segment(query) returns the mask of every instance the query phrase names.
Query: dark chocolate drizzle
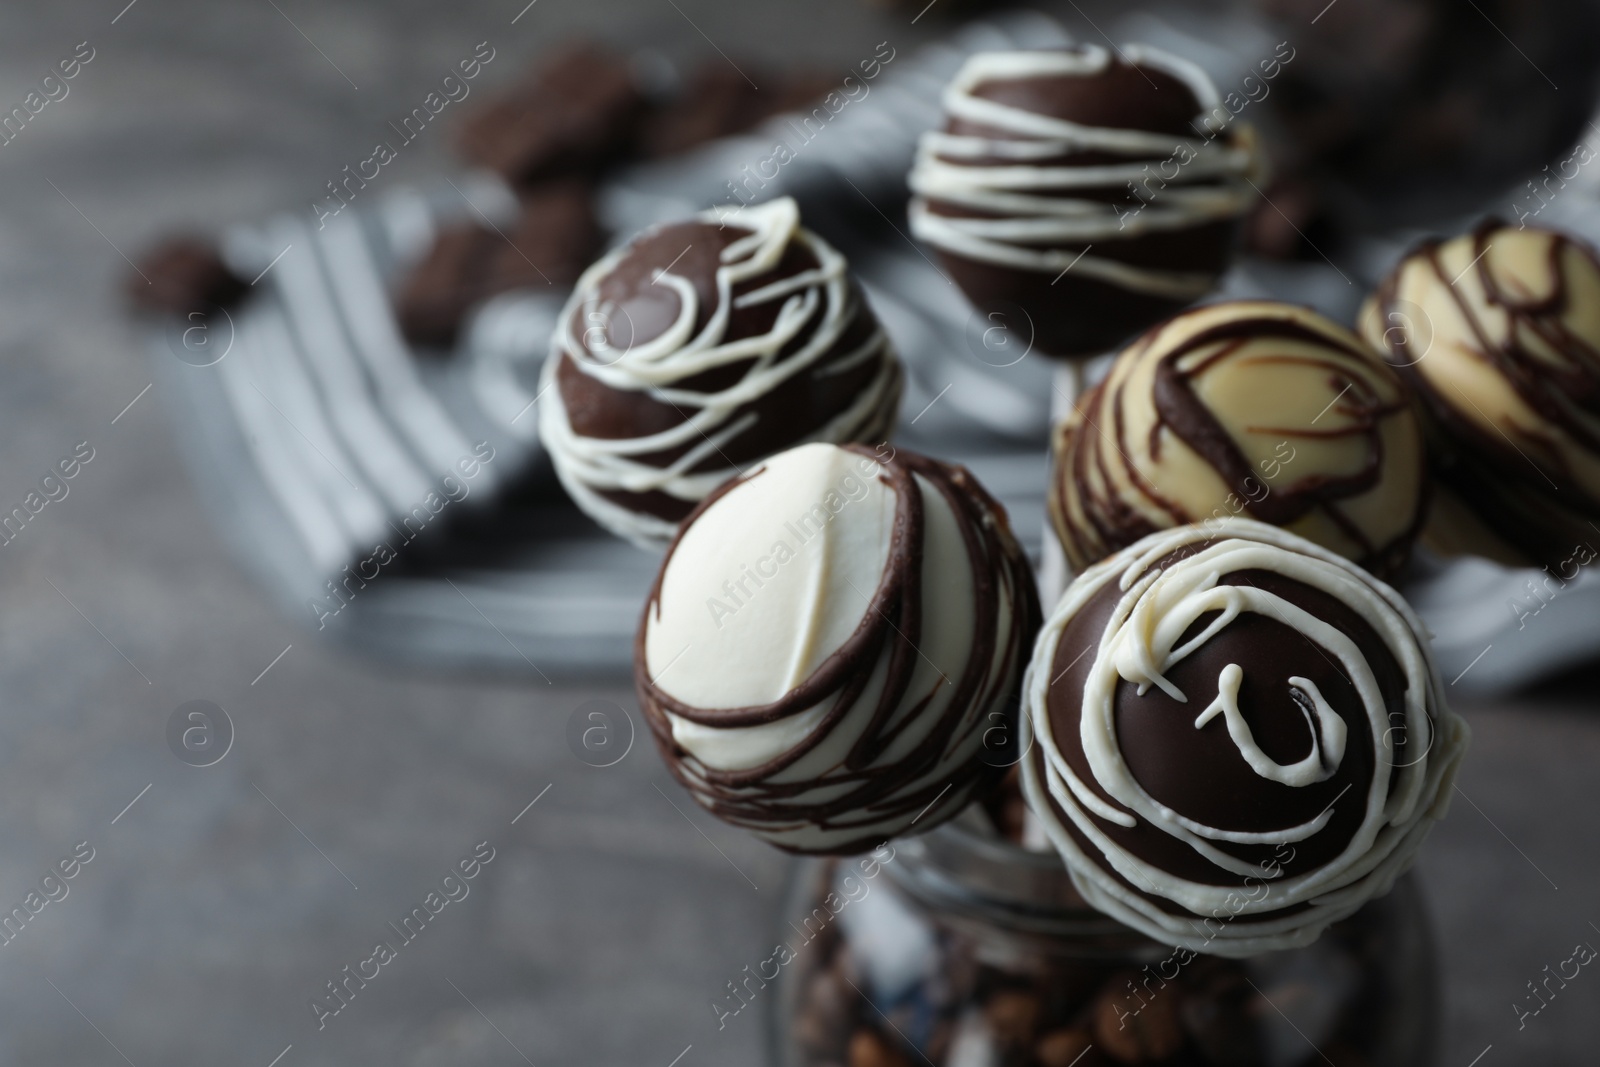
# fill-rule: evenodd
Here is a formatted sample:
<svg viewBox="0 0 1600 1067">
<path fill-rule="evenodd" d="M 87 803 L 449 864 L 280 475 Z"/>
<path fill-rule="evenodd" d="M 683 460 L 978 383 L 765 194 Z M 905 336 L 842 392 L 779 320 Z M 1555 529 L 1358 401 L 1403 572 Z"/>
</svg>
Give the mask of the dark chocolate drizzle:
<svg viewBox="0 0 1600 1067">
<path fill-rule="evenodd" d="M 1512 229 L 1491 216 L 1472 230 L 1473 272 L 1490 306 L 1510 317 L 1506 343 L 1492 341 L 1477 310 L 1452 281 L 1441 260 L 1442 240 L 1424 241 L 1406 255 L 1373 296 L 1381 338 L 1367 338 L 1385 348 L 1422 403 L 1435 448 L 1434 473 L 1497 536 L 1532 563 L 1552 566 L 1595 538 L 1593 522 L 1600 522 L 1600 501 L 1582 488 L 1554 441 L 1561 434 L 1590 452 L 1600 452 L 1600 437 L 1594 429 L 1600 417 L 1600 347 L 1572 331 L 1563 321 L 1570 307 L 1571 296 L 1565 259 L 1569 253 L 1580 256 L 1600 275 L 1600 258 L 1590 246 L 1555 231 L 1527 227 L 1552 237 L 1546 268 L 1553 285 L 1546 295 L 1524 300 L 1497 278 L 1488 252 L 1496 233 Z M 1546 423 L 1546 431 L 1527 432 L 1529 448 L 1520 448 L 1501 433 L 1485 429 L 1473 413 L 1457 409 L 1435 389 L 1420 365 L 1432 352 L 1413 360 L 1407 347 L 1416 340 L 1387 327 L 1406 320 L 1398 290 L 1403 271 L 1420 260 L 1448 290 L 1452 302 L 1473 333 L 1477 349 L 1460 353 L 1490 364 L 1517 396 Z M 1566 366 L 1555 366 L 1531 352 L 1520 339 L 1532 335 L 1566 359 Z"/>
<path fill-rule="evenodd" d="M 1411 417 L 1404 387 L 1393 381 L 1396 398 L 1386 399 L 1378 392 L 1379 379 L 1392 377 L 1365 347 L 1336 333 L 1260 312 L 1241 301 L 1238 316 L 1200 332 L 1159 355 L 1153 376 L 1152 400 L 1156 414 L 1146 443 L 1149 454 L 1159 459 L 1164 435 L 1171 433 L 1212 466 L 1240 503 L 1242 514 L 1275 525 L 1288 525 L 1315 511 L 1324 515 L 1362 551 L 1356 562 L 1383 577 L 1396 573 L 1403 565 L 1425 517 L 1424 499 L 1413 501 L 1409 524 L 1388 540 L 1377 544 L 1342 508 L 1341 503 L 1372 491 L 1384 476 L 1386 459 L 1382 435 L 1386 420 Z M 1299 341 L 1329 351 L 1327 359 L 1284 353 L 1281 361 L 1325 365 L 1343 422 L 1320 429 L 1312 425 L 1259 427 L 1291 441 L 1353 436 L 1366 442 L 1366 459 L 1357 471 L 1338 476 L 1315 470 L 1290 471 L 1258 499 L 1248 487 L 1265 481 L 1214 413 L 1195 393 L 1194 380 L 1250 342 Z M 1175 526 L 1205 520 L 1212 516 L 1190 513 L 1132 462 L 1124 419 L 1124 383 L 1109 391 L 1111 379 L 1089 390 L 1080 402 L 1078 424 L 1059 431 L 1051 496 L 1051 519 L 1072 563 L 1081 568 L 1159 529 L 1114 489 L 1113 467 Z M 1144 358 L 1164 325 L 1152 329 L 1118 358 L 1124 361 Z M 1087 525 L 1071 519 L 1061 501 L 1071 498 L 1077 502 Z M 1213 344 L 1217 349 L 1184 369 L 1178 365 L 1187 357 Z M 1355 374 L 1334 353 L 1367 369 L 1367 376 Z M 1261 420 L 1271 418 L 1271 397 L 1261 397 Z"/>
</svg>

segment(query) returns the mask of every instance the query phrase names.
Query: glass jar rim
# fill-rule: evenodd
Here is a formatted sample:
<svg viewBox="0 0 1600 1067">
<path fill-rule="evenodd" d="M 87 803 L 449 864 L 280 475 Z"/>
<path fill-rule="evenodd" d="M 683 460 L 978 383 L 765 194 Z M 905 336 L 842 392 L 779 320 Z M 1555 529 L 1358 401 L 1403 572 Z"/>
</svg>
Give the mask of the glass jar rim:
<svg viewBox="0 0 1600 1067">
<path fill-rule="evenodd" d="M 1081 943 L 1119 954 L 1171 951 L 1142 934 L 1091 907 L 1078 892 L 1060 855 L 1054 850 L 1036 851 L 953 820 L 919 835 L 892 842 L 897 854 L 894 862 L 884 865 L 896 885 L 924 906 L 947 915 L 1002 930 Z"/>
</svg>

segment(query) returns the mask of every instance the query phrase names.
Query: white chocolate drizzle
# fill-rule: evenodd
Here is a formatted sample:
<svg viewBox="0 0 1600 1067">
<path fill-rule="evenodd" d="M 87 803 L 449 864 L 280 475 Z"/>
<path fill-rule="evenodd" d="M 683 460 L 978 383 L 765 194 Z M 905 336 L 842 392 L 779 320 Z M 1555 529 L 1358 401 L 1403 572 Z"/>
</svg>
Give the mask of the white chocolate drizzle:
<svg viewBox="0 0 1600 1067">
<path fill-rule="evenodd" d="M 1195 721 L 1195 729 L 1202 728 L 1219 714 L 1224 716 L 1229 735 L 1250 767 L 1261 777 L 1287 785 L 1299 787 L 1326 780 L 1336 773 L 1343 759 L 1347 728 L 1344 722 L 1325 700 L 1314 682 L 1297 676 L 1289 680 L 1292 687 L 1314 706 L 1317 718 L 1315 724 L 1302 702 L 1301 709 L 1311 730 L 1313 746 L 1310 754 L 1291 765 L 1277 763 L 1260 748 L 1238 705 L 1239 690 L 1243 680 L 1243 670 L 1236 664 L 1228 664 L 1219 677 L 1217 697 Z"/>
<path fill-rule="evenodd" d="M 584 511 L 611 531 L 643 547 L 658 547 L 671 537 L 678 524 L 617 504 L 602 492 L 659 493 L 693 504 L 738 471 L 722 450 L 757 423 L 748 406 L 799 374 L 827 377 L 875 360 L 879 370 L 847 407 L 791 444 L 884 439 L 892 426 L 900 395 L 901 371 L 890 339 L 877 323 L 857 350 L 839 354 L 837 344 L 860 315 L 872 315 L 848 279 L 846 259 L 818 236 L 801 227 L 794 200 L 783 198 L 743 209 L 736 224 L 753 232 L 724 248 L 716 277 L 717 305 L 704 327 L 695 333 L 700 307 L 694 284 L 667 266 L 653 280 L 677 294 L 677 318 L 662 334 L 618 352 L 605 329 L 583 329 L 583 324 L 609 322 L 615 310 L 602 305 L 599 285 L 631 249 L 615 249 L 584 272 L 562 314 L 541 379 L 540 433 L 564 487 Z M 556 375 L 562 359 L 614 391 L 641 392 L 684 413 L 685 421 L 664 431 L 640 437 L 610 439 L 581 436 L 570 425 Z M 770 330 L 755 336 L 728 338 L 732 310 L 776 301 L 781 306 Z M 811 251 L 818 265 L 734 297 L 736 286 L 776 270 L 792 241 Z M 750 366 L 736 381 L 712 393 L 679 387 L 680 383 L 704 372 L 742 362 Z M 646 457 L 679 449 L 687 451 L 665 466 L 654 465 Z M 697 219 L 717 223 L 716 212 L 704 212 Z M 800 348 L 784 353 L 799 338 Z"/>
<path fill-rule="evenodd" d="M 1253 139 L 1246 131 L 1231 137 L 1219 131 L 1214 138 L 1087 126 L 977 97 L 972 91 L 984 82 L 1098 74 L 1113 61 L 1109 52 L 1095 45 L 1059 51 L 978 53 L 968 60 L 944 93 L 946 114 L 1002 132 L 1002 138 L 929 131 L 921 139 L 911 177 L 910 224 L 916 237 L 948 253 L 1009 268 L 1055 274 L 1071 265 L 1075 273 L 1141 293 L 1185 301 L 1201 297 L 1216 284 L 1215 274 L 1154 269 L 1083 251 L 1087 244 L 1129 240 L 1153 232 L 1182 230 L 1242 215 L 1253 193 L 1248 180 L 1259 169 Z M 1188 86 L 1200 106 L 1196 118 L 1213 115 L 1219 107 L 1218 93 L 1207 75 L 1192 63 L 1147 46 L 1131 45 L 1122 50 L 1131 64 L 1168 73 Z M 1175 162 L 1179 170 L 1142 207 L 1105 201 L 1094 194 L 1123 193 L 1163 162 Z M 1091 151 L 1125 158 L 1127 162 L 1074 166 L 1065 157 Z M 981 212 L 983 217 L 954 217 L 934 213 L 928 205 L 935 201 Z"/>
<path fill-rule="evenodd" d="M 1023 742 L 1038 741 L 1038 758 L 1023 761 L 1024 794 L 1089 904 L 1160 941 L 1218 955 L 1239 956 L 1303 945 L 1389 887 L 1411 864 L 1431 825 L 1444 814 L 1469 730 L 1445 705 L 1440 679 L 1424 646 L 1422 625 L 1397 593 L 1341 557 L 1274 526 L 1232 518 L 1215 531 L 1189 525 L 1151 535 L 1085 571 L 1068 589 L 1041 631 L 1023 687 Z M 1141 696 L 1154 686 L 1181 703 L 1188 699 L 1166 675 L 1178 662 L 1216 640 L 1243 613 L 1261 614 L 1302 634 L 1350 683 L 1360 703 L 1372 749 L 1370 780 L 1354 782 L 1314 819 L 1265 831 L 1209 826 L 1155 799 L 1150 785 L 1137 779 L 1120 752 L 1116 706 L 1118 687 L 1130 683 Z M 1311 754 L 1288 766 L 1272 760 L 1257 743 L 1238 705 L 1244 670 L 1231 661 L 1220 671 L 1217 696 L 1193 722 L 1198 730 L 1220 715 L 1240 756 L 1263 781 L 1300 789 L 1330 780 L 1347 761 L 1348 725 L 1309 678 L 1290 676 L 1287 684 L 1311 734 Z M 1119 595 L 1084 674 L 1079 737 L 1057 741 L 1048 705 L 1057 650 L 1066 626 L 1090 599 L 1113 583 Z M 1404 679 L 1403 710 L 1390 706 L 1360 645 L 1342 630 L 1291 601 L 1252 584 L 1221 584 L 1224 576 L 1242 571 L 1268 571 L 1335 598 L 1367 621 Z M 1325 831 L 1340 805 L 1361 805 L 1361 822 L 1334 858 L 1308 869 L 1246 862 L 1221 845 L 1266 845 L 1288 851 Z M 1143 826 L 1172 837 L 1225 874 L 1214 883 L 1180 877 L 1120 846 L 1108 831 Z M 1077 776 L 1061 748 L 1067 741 L 1080 746 L 1093 780 Z M 1218 612 L 1195 638 L 1177 644 L 1199 619 Z M 1405 759 L 1396 761 L 1396 736 L 1406 739 Z"/>
</svg>

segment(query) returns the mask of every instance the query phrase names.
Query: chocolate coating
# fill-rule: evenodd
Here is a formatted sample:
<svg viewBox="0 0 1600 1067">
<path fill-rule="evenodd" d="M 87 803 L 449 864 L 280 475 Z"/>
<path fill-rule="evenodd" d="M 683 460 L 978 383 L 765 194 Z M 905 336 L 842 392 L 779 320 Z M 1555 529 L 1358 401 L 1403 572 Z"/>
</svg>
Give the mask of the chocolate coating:
<svg viewBox="0 0 1600 1067">
<path fill-rule="evenodd" d="M 1037 114 L 1049 116 L 1086 126 L 1159 132 L 1182 137 L 1195 133 L 1189 124 L 1201 111 L 1194 90 L 1180 78 L 1158 67 L 1131 64 L 1108 56 L 1106 66 L 1091 74 L 1038 75 L 1022 79 L 993 79 L 981 81 L 972 90 L 973 96 Z M 1005 131 L 978 122 L 951 117 L 946 128 L 951 133 L 1004 137 Z"/>
<path fill-rule="evenodd" d="M 706 493 L 753 461 L 804 441 L 879 441 L 888 437 L 898 405 L 902 374 L 892 347 L 838 252 L 799 226 L 796 205 L 787 198 L 744 210 L 736 225 L 707 216 L 650 230 L 586 271 L 564 313 L 545 372 L 540 431 L 563 483 L 580 506 L 605 527 L 642 545 L 660 545 Z"/>
<path fill-rule="evenodd" d="M 1352 758 L 1342 761 L 1335 776 L 1301 789 L 1259 779 L 1241 759 L 1222 722 L 1194 731 L 1192 710 L 1159 688 L 1139 695 L 1135 683 L 1118 682 L 1115 699 L 1118 744 L 1131 773 L 1157 801 L 1207 825 L 1258 833 L 1313 820 L 1348 788 L 1360 788 L 1373 777 L 1372 732 L 1357 692 L 1339 668 L 1299 632 L 1268 615 L 1244 615 L 1166 675 L 1194 706 L 1216 693 L 1220 671 L 1235 660 L 1247 671 L 1238 701 L 1258 745 L 1274 760 L 1288 765 L 1312 750 L 1291 676 L 1310 679 L 1346 724 Z M 1360 615 L 1316 588 L 1259 569 L 1226 575 L 1221 584 L 1259 587 L 1329 622 L 1351 637 L 1374 670 L 1391 721 L 1403 724 L 1405 681 L 1393 657 Z M 1080 734 L 1083 687 L 1091 663 L 1068 658 L 1097 642 L 1122 594 L 1113 583 L 1101 588 L 1063 630 L 1056 654 L 1057 681 L 1050 688 L 1048 703 L 1054 737 L 1070 738 Z M 1127 828 L 1108 824 L 1104 831 L 1121 848 L 1180 877 L 1217 885 L 1236 884 L 1238 879 L 1148 824 Z M 1334 859 L 1351 841 L 1362 820 L 1358 805 L 1337 807 L 1326 829 L 1282 867 L 1286 874 L 1304 873 Z M 1223 845 L 1225 852 L 1254 864 L 1272 860 L 1272 845 Z M 1064 753 L 1075 774 L 1091 783 L 1094 777 L 1081 748 L 1068 746 Z M 1193 638 L 1217 617 L 1209 613 L 1190 627 L 1183 639 Z M 1404 764 L 1405 733 L 1396 733 L 1395 765 Z"/>
<path fill-rule="evenodd" d="M 635 678 L 644 715 L 674 776 L 712 813 L 792 852 L 839 854 L 858 852 L 900 834 L 925 831 L 959 812 L 996 773 L 983 758 L 984 735 L 1013 707 L 1023 662 L 1040 620 L 1031 571 L 1001 508 L 965 470 L 900 450 L 810 445 L 777 456 L 712 493 L 680 527 L 647 602 L 636 647 Z M 807 492 L 830 483 L 844 492 L 819 509 Z M 874 579 L 850 572 L 883 560 Z M 734 561 L 768 551 L 741 572 Z M 703 597 L 713 620 L 701 618 Z"/>
<path fill-rule="evenodd" d="M 1068 591 L 1042 630 L 1024 686 L 1024 716 L 1035 742 L 1024 765 L 1025 794 L 1089 903 L 1160 940 L 1224 956 L 1302 945 L 1391 885 L 1409 865 L 1433 821 L 1442 816 L 1468 731 L 1446 708 L 1415 617 L 1396 593 L 1344 559 L 1274 527 L 1231 518 L 1214 538 L 1193 525 L 1154 535 L 1085 572 Z"/>
<path fill-rule="evenodd" d="M 1309 309 L 1270 301 L 1226 302 L 1193 309 L 1148 332 L 1118 356 L 1105 380 L 1087 393 L 1054 433 L 1050 517 L 1070 563 L 1079 570 L 1157 530 L 1241 514 L 1290 529 L 1385 576 L 1399 572 L 1426 514 L 1427 488 L 1424 436 L 1400 378 L 1355 335 Z"/>
<path fill-rule="evenodd" d="M 1591 247 L 1561 233 L 1532 227 L 1516 228 L 1489 219 L 1467 235 L 1425 243 L 1406 256 L 1362 309 L 1361 332 L 1406 377 L 1421 400 L 1435 450 L 1434 470 L 1445 492 L 1425 537 L 1440 552 L 1481 554 L 1511 564 L 1565 568 L 1594 558 L 1600 512 L 1600 261 Z"/>
<path fill-rule="evenodd" d="M 1222 125 L 1215 89 L 1199 68 L 1155 50 L 1132 45 L 1119 57 L 1092 46 L 1050 52 L 980 54 L 970 59 L 945 94 L 947 120 L 943 131 L 925 135 L 910 180 L 915 196 L 911 211 L 913 233 L 935 247 L 948 274 L 985 315 L 1021 306 L 1028 323 L 1007 322 L 1047 355 L 1078 358 L 1098 354 L 1208 292 L 1230 261 L 1238 220 L 1248 205 L 1256 159 L 1253 135 Z"/>
</svg>

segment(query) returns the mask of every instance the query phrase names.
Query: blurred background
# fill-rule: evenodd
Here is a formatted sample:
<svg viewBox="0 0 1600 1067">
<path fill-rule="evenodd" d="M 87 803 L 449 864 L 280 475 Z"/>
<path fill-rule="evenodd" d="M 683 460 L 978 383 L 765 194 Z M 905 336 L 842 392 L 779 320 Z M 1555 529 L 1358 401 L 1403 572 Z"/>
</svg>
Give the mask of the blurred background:
<svg viewBox="0 0 1600 1067">
<path fill-rule="evenodd" d="M 920 254 L 900 232 L 914 137 L 936 119 L 938 88 L 966 50 L 1081 38 L 1161 44 L 1205 65 L 1226 92 L 1282 41 L 1296 56 L 1244 115 L 1269 138 L 1275 169 L 1229 293 L 1316 302 L 1347 323 L 1369 287 L 1413 239 L 1490 213 L 1600 234 L 1600 171 L 1575 149 L 1600 132 L 1593 123 L 1600 12 L 1583 0 L 1034 4 L 1027 13 L 972 1 L 464 0 L 453 3 L 125 0 L 12 6 L 0 14 L 0 505 L 27 509 L 0 545 L 0 909 L 31 917 L 0 935 L 0 1064 L 657 1064 L 764 1062 L 766 1032 L 757 1012 L 721 1028 L 707 1005 L 744 966 L 766 956 L 794 873 L 786 857 L 700 813 L 660 767 L 632 702 L 626 643 L 653 560 L 605 539 L 561 501 L 531 439 L 531 392 L 561 282 L 542 273 L 653 220 L 728 200 L 726 183 L 771 150 L 760 126 L 872 56 L 895 55 L 872 90 L 784 178 L 811 223 L 852 255 L 913 366 L 910 414 L 966 373 L 953 398 L 906 438 L 940 454 L 962 457 L 1037 532 L 1042 511 L 1043 419 L 1030 361 L 1014 368 L 968 344 L 965 310 L 929 293 Z M 1440 634 L 1457 703 L 1476 733 L 1452 816 L 1435 833 L 1420 863 L 1445 973 L 1445 1065 L 1590 1063 L 1600 1038 L 1600 983 L 1577 981 L 1519 1028 L 1518 1006 L 1546 967 L 1600 938 L 1600 601 L 1588 581 L 1519 629 L 1502 573 L 1436 574 L 1417 596 L 1456 629 Z M 285 412 L 293 383 L 266 366 L 291 345 L 260 333 L 278 308 L 302 348 L 321 313 L 359 336 L 370 292 L 307 310 L 305 286 L 317 254 L 350 255 L 317 228 L 326 213 L 358 219 L 373 278 L 414 300 L 398 305 L 418 388 L 438 400 L 432 439 L 493 443 L 496 457 L 475 498 L 331 619 L 307 606 L 355 558 L 312 514 L 385 497 Z M 532 179 L 540 217 L 530 219 L 493 177 L 469 116 L 486 100 L 568 57 L 531 100 L 557 114 L 619 68 L 653 118 L 629 145 L 592 148 Z M 461 899 L 333 1018 L 309 1006 L 451 869 L 476 855 L 482 867 Z M 539 264 L 522 257 L 542 278 L 498 285 L 453 274 L 436 238 L 454 224 L 527 227 Z M 131 307 L 182 305 L 212 283 L 214 264 L 148 255 L 164 238 L 188 232 L 217 242 L 252 311 L 197 322 L 201 335 Z M 469 86 L 408 135 L 398 128 L 465 58 L 489 56 Z M 329 198 L 379 141 L 404 146 L 349 198 Z M 233 337 L 253 338 L 265 388 L 228 377 Z M 574 738 L 598 711 L 612 746 L 599 755 Z M 76 456 L 78 473 L 40 494 L 41 480 Z M 59 861 L 76 856 L 75 876 L 40 889 Z M 318 480 L 321 503 L 282 488 Z"/>
</svg>

